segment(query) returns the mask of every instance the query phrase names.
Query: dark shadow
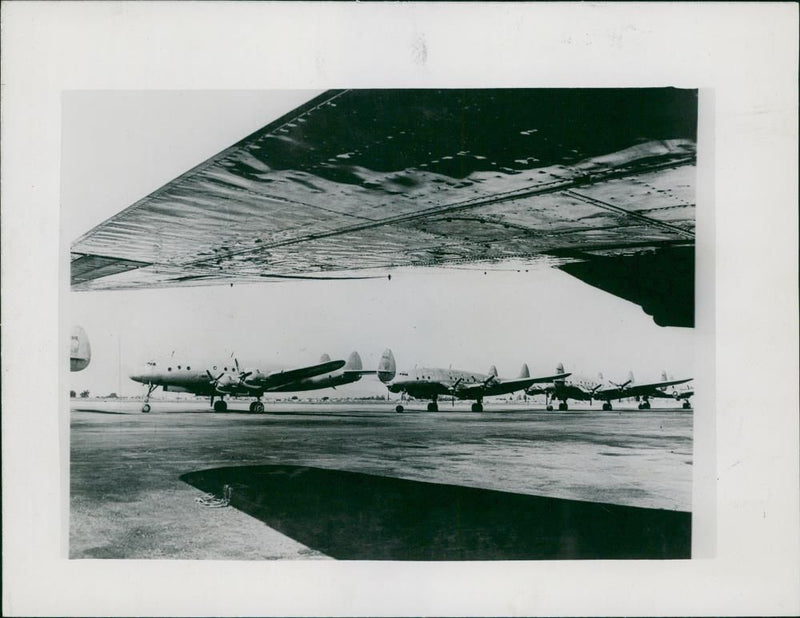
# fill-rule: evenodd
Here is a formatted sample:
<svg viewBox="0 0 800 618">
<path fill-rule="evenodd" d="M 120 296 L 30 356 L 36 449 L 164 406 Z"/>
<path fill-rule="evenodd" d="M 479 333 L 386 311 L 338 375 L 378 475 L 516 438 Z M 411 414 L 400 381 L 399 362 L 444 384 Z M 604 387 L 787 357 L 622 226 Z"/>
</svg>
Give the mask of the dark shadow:
<svg viewBox="0 0 800 618">
<path fill-rule="evenodd" d="M 338 559 L 357 560 L 528 560 L 551 559 L 663 559 L 690 558 L 692 514 L 688 513 L 550 498 L 407 480 L 352 472 L 296 466 L 262 466 L 212 468 L 180 476 L 181 480 L 205 492 L 222 495 L 224 485 L 232 486 L 231 505 L 311 548 Z"/>
<path fill-rule="evenodd" d="M 130 411 L 129 412 L 123 411 L 119 411 L 105 410 L 95 409 L 75 408 L 71 408 L 71 411 L 76 412 L 99 414 L 125 415 L 132 415 L 137 413 Z"/>
<path fill-rule="evenodd" d="M 653 251 L 629 255 L 609 256 L 594 256 L 564 251 L 552 253 L 562 256 L 580 257 L 583 261 L 568 263 L 558 266 L 561 270 L 591 285 L 641 306 L 645 313 L 652 316 L 658 326 L 694 327 L 694 272 L 695 266 L 694 245 L 657 248 Z"/>
</svg>

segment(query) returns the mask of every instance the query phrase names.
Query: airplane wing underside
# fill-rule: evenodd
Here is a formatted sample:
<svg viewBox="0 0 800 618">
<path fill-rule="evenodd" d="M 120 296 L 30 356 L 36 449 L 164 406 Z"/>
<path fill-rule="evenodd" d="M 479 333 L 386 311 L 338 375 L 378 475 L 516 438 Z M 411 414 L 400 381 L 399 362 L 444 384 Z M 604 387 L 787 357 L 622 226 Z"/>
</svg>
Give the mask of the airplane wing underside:
<svg viewBox="0 0 800 618">
<path fill-rule="evenodd" d="M 599 90 L 354 90 L 326 92 L 168 183 L 77 239 L 71 247 L 72 290 L 123 289 L 313 278 L 384 276 L 390 268 L 508 260 L 541 261 L 643 306 L 659 323 L 689 326 L 693 324 L 695 183 L 696 90 L 664 89 Z"/>
</svg>

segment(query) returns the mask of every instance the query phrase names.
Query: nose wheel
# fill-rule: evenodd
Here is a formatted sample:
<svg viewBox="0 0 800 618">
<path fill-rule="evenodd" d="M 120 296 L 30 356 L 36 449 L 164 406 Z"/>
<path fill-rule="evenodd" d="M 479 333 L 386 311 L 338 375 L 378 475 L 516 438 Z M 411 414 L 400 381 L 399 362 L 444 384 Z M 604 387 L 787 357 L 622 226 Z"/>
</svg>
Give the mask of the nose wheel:
<svg viewBox="0 0 800 618">
<path fill-rule="evenodd" d="M 143 413 L 149 413 L 151 409 L 149 402 L 149 398 L 152 393 L 158 386 L 157 384 L 148 384 L 147 392 L 144 397 L 143 404 L 141 411 Z"/>
</svg>

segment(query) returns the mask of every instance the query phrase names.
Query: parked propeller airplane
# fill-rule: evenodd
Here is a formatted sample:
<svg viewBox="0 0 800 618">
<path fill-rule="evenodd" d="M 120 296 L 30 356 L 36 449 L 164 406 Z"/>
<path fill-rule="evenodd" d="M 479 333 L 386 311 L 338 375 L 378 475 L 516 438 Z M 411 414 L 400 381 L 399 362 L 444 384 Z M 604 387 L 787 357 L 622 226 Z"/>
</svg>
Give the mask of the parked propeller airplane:
<svg viewBox="0 0 800 618">
<path fill-rule="evenodd" d="M 377 375 L 392 393 L 404 393 L 412 397 L 431 400 L 426 409 L 432 412 L 438 411 L 438 397 L 442 395 L 451 396 L 464 400 L 475 400 L 471 407 L 473 412 L 483 412 L 483 397 L 506 394 L 524 389 L 537 382 L 551 382 L 555 379 L 562 379 L 571 374 L 560 373 L 552 376 L 531 378 L 527 365 L 523 364 L 519 377 L 511 380 L 500 379 L 494 366 L 490 367 L 488 374 L 454 369 L 432 368 L 418 368 L 403 372 L 397 372 L 394 356 L 391 350 L 387 348 L 380 359 Z M 399 403 L 395 408 L 397 412 L 404 412 L 404 407 Z"/>
<path fill-rule="evenodd" d="M 526 394 L 531 395 L 544 394 L 546 398 L 547 410 L 553 410 L 552 401 L 556 399 L 560 401 L 558 408 L 563 411 L 568 409 L 568 399 L 588 401 L 599 400 L 604 401 L 602 409 L 607 411 L 614 409 L 610 401 L 631 398 L 640 401 L 638 409 L 650 409 L 649 398 L 670 398 L 674 396 L 664 392 L 664 388 L 688 382 L 693 378 L 674 380 L 664 380 L 660 382 L 641 384 L 635 384 L 633 373 L 630 372 L 626 381 L 621 383 L 610 382 L 604 386 L 603 376 L 599 373 L 598 380 L 580 378 L 570 381 L 561 378 L 554 380 L 552 385 L 543 387 L 531 387 L 526 390 Z M 564 372 L 563 363 L 559 363 L 556 370 L 559 374 Z"/>
<path fill-rule="evenodd" d="M 171 360 L 167 363 L 148 362 L 146 367 L 142 372 L 129 376 L 133 380 L 148 386 L 141 412 L 150 412 L 149 397 L 160 385 L 165 392 L 187 392 L 202 396 L 209 396 L 211 405 L 216 413 L 228 410 L 224 397 L 256 397 L 249 407 L 250 412 L 264 412 L 264 406 L 260 399 L 266 392 L 287 392 L 313 390 L 343 385 L 358 381 L 364 374 L 375 374 L 375 371 L 363 370 L 360 356 L 354 350 L 346 360 L 331 360 L 327 354 L 323 354 L 318 364 L 290 369 L 283 367 L 241 369 L 236 358 L 229 364 L 215 364 L 209 367 L 194 367 Z"/>
</svg>

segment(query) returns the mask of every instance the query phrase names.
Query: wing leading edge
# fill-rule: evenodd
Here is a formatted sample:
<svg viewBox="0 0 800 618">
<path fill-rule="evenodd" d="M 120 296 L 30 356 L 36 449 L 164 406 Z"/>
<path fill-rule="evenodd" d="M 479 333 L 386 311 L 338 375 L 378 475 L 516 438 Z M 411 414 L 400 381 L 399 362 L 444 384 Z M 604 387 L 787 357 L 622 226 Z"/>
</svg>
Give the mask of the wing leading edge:
<svg viewBox="0 0 800 618">
<path fill-rule="evenodd" d="M 182 175 L 85 234 L 72 244 L 72 286 L 74 290 L 119 289 L 352 276 L 363 270 L 514 259 L 547 260 L 582 280 L 644 306 L 659 323 L 693 324 L 694 203 L 696 91 L 670 89 L 514 90 L 355 90 L 326 92 Z M 638 260 L 636 275 L 618 282 L 631 260 Z M 662 268 L 675 260 L 676 251 L 681 255 L 680 269 Z M 665 312 L 662 306 L 680 306 L 682 310 Z M 661 280 L 653 287 L 653 272 L 661 273 Z"/>
</svg>

